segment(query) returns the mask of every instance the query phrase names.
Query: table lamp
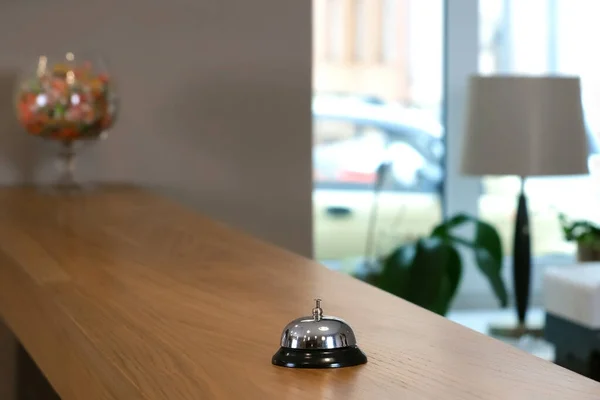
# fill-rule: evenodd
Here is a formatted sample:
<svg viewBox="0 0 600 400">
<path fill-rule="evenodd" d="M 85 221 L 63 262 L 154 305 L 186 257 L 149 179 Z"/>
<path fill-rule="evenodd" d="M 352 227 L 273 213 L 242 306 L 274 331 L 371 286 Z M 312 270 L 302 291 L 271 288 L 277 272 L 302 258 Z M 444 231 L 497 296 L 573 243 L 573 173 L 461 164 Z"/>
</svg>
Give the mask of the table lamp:
<svg viewBox="0 0 600 400">
<path fill-rule="evenodd" d="M 588 144 L 581 101 L 580 81 L 578 77 L 493 75 L 489 76 L 472 76 L 470 80 L 470 95 L 461 169 L 463 174 L 480 176 L 489 175 L 515 175 L 521 178 L 520 192 L 518 196 L 513 249 L 513 280 L 518 326 L 490 332 L 502 336 L 519 337 L 524 334 L 541 334 L 526 326 L 526 316 L 529 300 L 531 272 L 531 251 L 529 221 L 526 196 L 524 192 L 525 177 L 538 176 L 575 175 L 587 173 Z"/>
</svg>

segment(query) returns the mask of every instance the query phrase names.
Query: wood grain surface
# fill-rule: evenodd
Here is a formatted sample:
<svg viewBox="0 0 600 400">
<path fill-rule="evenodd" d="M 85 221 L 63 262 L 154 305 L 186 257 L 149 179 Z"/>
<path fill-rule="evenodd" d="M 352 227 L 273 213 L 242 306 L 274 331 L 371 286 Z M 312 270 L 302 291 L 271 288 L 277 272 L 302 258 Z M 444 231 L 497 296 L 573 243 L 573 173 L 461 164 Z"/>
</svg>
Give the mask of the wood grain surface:
<svg viewBox="0 0 600 400">
<path fill-rule="evenodd" d="M 599 384 L 444 319 L 358 281 L 226 227 L 147 191 L 130 187 L 109 187 L 91 194 L 67 197 L 42 193 L 31 188 L 0 188 L 0 314 L 64 400 L 117 399 L 121 400 L 276 399 L 527 399 L 600 399 Z M 282 328 L 293 318 L 310 313 L 315 296 L 322 297 L 324 312 L 346 319 L 355 329 L 360 346 L 370 359 L 365 366 L 335 370 L 296 370 L 271 366 L 271 357 L 277 349 Z"/>
</svg>

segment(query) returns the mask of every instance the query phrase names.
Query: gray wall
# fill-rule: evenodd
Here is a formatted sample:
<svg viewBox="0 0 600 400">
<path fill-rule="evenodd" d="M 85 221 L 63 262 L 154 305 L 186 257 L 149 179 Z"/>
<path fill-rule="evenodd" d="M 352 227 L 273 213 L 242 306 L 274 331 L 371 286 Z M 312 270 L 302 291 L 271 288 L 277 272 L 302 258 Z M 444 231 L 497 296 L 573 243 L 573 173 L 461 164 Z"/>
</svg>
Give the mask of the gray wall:
<svg viewBox="0 0 600 400">
<path fill-rule="evenodd" d="M 52 145 L 21 133 L 13 123 L 11 86 L 15 71 L 28 62 L 30 67 L 38 54 L 70 49 L 96 51 L 106 56 L 118 81 L 122 100 L 122 115 L 109 139 L 85 150 L 78 165 L 80 178 L 128 181 L 155 187 L 213 217 L 234 225 L 303 255 L 311 256 L 311 121 L 310 117 L 311 73 L 311 1 L 249 0 L 0 0 L 0 183 L 49 179 L 55 173 L 51 158 L 56 149 Z"/>
<path fill-rule="evenodd" d="M 18 69 L 41 53 L 75 49 L 99 51 L 106 56 L 119 82 L 122 99 L 122 116 L 109 139 L 86 150 L 78 166 L 81 179 L 130 181 L 154 187 L 200 211 L 306 256 L 311 256 L 311 128 L 310 107 L 311 85 L 311 47 L 310 1 L 247 0 L 0 0 L 0 183 L 47 180 L 54 174 L 52 159 L 56 147 L 19 132 L 12 113 L 12 86 Z M 11 339 L 0 323 L 0 399 L 8 398 L 11 383 L 10 354 Z"/>
</svg>

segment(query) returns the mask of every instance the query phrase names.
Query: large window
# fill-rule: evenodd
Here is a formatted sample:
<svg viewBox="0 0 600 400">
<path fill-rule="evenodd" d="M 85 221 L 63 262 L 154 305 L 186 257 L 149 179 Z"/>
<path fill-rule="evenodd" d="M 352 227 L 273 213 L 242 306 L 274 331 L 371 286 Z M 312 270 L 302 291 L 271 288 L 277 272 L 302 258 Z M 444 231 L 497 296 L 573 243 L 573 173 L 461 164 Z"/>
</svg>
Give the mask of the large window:
<svg viewBox="0 0 600 400">
<path fill-rule="evenodd" d="M 444 132 L 441 121 L 443 62 L 443 0 L 314 0 L 314 98 L 313 102 L 314 134 L 314 217 L 316 258 L 335 267 L 353 270 L 366 259 L 381 255 L 402 242 L 427 233 L 442 217 L 441 193 L 444 176 Z"/>
<path fill-rule="evenodd" d="M 578 75 L 582 80 L 583 101 L 591 144 L 590 165 L 593 172 L 596 161 L 594 153 L 599 150 L 600 116 L 600 57 L 592 46 L 593 40 L 600 32 L 596 17 L 600 12 L 600 1 L 572 0 L 480 0 L 480 40 L 479 69 L 481 73 L 538 74 L 555 74 Z M 598 185 L 592 176 L 562 177 L 527 178 L 525 188 L 528 196 L 532 228 L 532 249 L 538 263 L 571 261 L 575 253 L 574 245 L 564 241 L 557 214 L 562 212 L 573 218 L 581 218 L 597 220 L 600 216 Z M 498 227 L 503 237 L 507 255 L 511 252 L 516 200 L 520 182 L 517 177 L 507 176 L 503 177 L 484 177 L 478 205 L 480 215 Z"/>
<path fill-rule="evenodd" d="M 575 247 L 563 239 L 557 214 L 563 212 L 573 218 L 600 219 L 600 179 L 596 176 L 600 166 L 596 152 L 600 150 L 600 59 L 592 41 L 600 32 L 596 17 L 600 12 L 600 0 L 313 0 L 315 16 L 314 33 L 314 205 L 315 255 L 317 259 L 345 269 L 355 268 L 361 260 L 383 254 L 400 243 L 426 233 L 446 215 L 461 212 L 476 214 L 498 227 L 508 257 L 511 253 L 519 179 L 511 176 L 472 178 L 459 173 L 469 75 L 473 73 L 548 74 L 579 75 L 582 80 L 584 105 L 591 146 L 589 161 L 591 175 L 582 176 L 527 178 L 525 188 L 529 199 L 533 249 L 536 265 L 574 261 Z M 487 285 L 466 267 L 460 295 L 472 291 L 489 296 Z M 539 285 L 540 268 L 535 268 L 534 293 Z"/>
</svg>

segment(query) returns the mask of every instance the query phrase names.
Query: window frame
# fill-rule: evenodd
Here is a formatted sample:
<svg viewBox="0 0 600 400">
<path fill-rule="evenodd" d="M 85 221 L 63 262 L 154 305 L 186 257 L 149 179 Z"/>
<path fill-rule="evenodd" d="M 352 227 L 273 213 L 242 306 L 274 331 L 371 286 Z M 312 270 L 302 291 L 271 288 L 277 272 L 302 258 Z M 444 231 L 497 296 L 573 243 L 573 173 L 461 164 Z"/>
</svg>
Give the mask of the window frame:
<svg viewBox="0 0 600 400">
<path fill-rule="evenodd" d="M 462 211 L 477 216 L 481 182 L 480 178 L 463 176 L 460 171 L 460 164 L 462 157 L 462 148 L 464 138 L 469 76 L 478 72 L 479 56 L 479 0 L 444 0 L 444 74 L 443 83 L 444 87 L 442 104 L 443 110 L 443 124 L 445 128 L 445 133 L 444 137 L 446 150 L 445 170 L 446 174 L 443 191 L 443 209 L 445 218 Z"/>
</svg>

